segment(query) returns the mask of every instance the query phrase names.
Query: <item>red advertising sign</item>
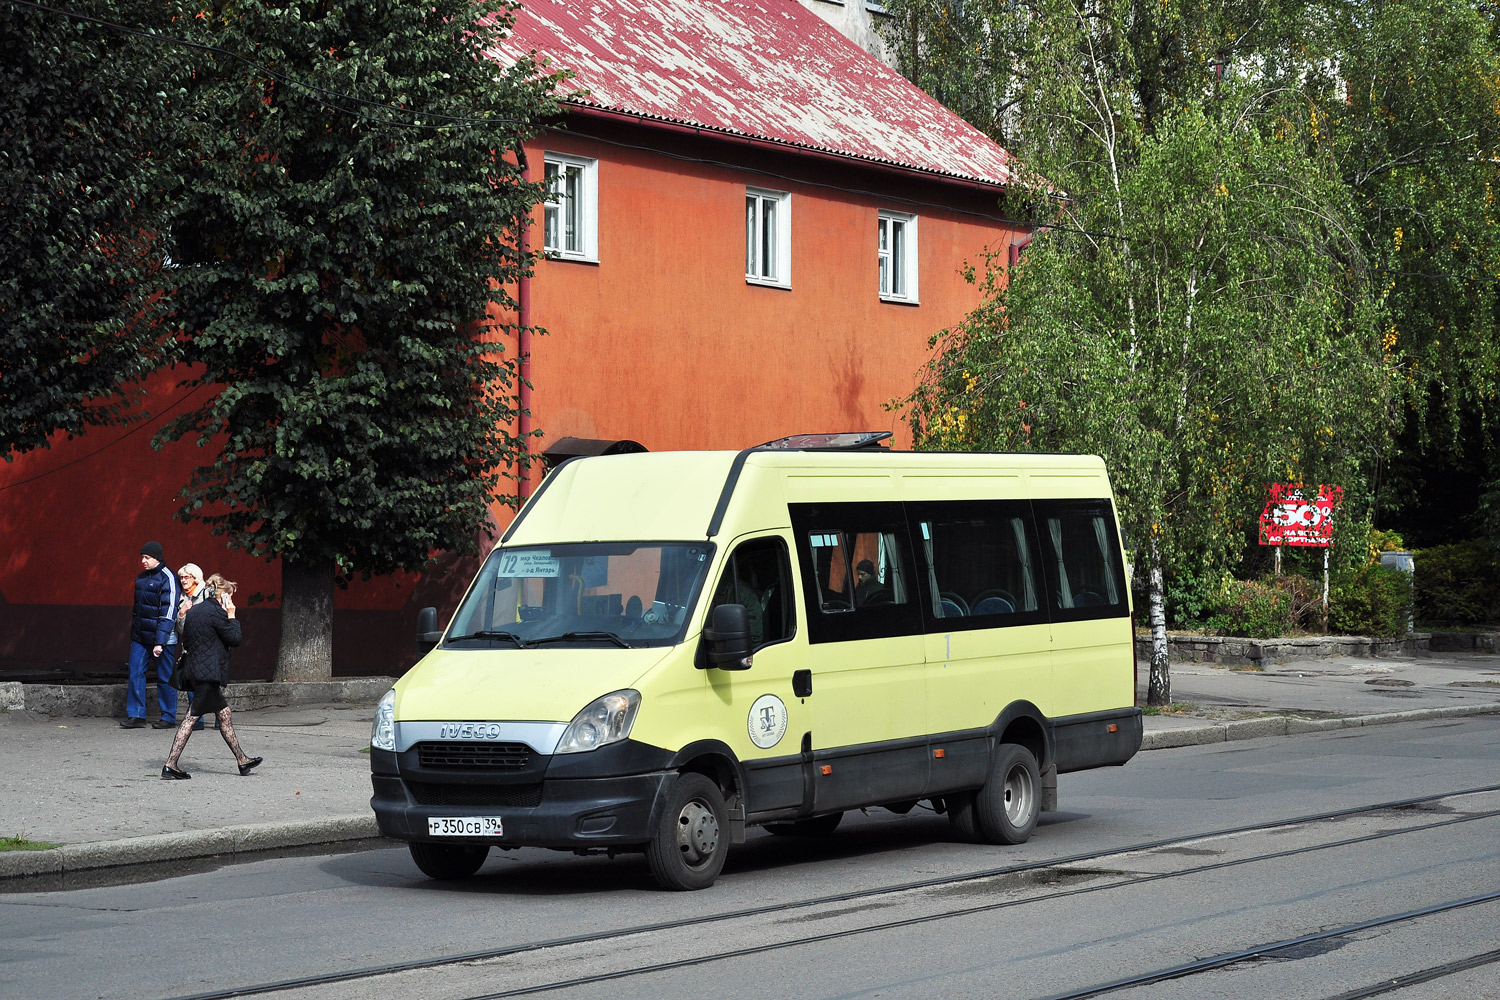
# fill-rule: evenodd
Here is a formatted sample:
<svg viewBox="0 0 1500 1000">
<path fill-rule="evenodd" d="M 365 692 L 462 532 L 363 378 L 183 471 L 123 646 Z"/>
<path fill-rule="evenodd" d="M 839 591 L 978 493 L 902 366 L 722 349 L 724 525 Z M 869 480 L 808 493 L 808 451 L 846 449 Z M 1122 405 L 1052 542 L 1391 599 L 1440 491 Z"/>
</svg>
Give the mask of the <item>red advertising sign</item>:
<svg viewBox="0 0 1500 1000">
<path fill-rule="evenodd" d="M 1317 547 L 1329 547 L 1332 542 L 1333 517 L 1342 500 L 1342 487 L 1320 485 L 1315 495 L 1299 484 L 1272 483 L 1269 487 L 1269 497 L 1260 519 L 1260 544 Z"/>
</svg>

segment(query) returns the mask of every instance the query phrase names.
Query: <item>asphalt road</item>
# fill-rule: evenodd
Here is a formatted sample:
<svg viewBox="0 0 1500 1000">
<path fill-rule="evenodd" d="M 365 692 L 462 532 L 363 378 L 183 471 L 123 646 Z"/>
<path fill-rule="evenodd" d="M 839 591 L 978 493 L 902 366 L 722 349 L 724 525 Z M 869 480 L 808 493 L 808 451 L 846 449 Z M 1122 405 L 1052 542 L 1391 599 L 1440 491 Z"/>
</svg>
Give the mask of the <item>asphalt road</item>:
<svg viewBox="0 0 1500 1000">
<path fill-rule="evenodd" d="M 853 814 L 831 839 L 813 842 L 753 833 L 712 890 L 682 894 L 657 891 L 640 857 L 582 858 L 542 851 L 496 852 L 476 879 L 458 887 L 425 881 L 400 847 L 187 869 L 147 883 L 0 895 L 0 996 L 181 998 L 285 982 L 280 997 L 469 997 L 526 994 L 586 997 L 1051 997 L 1322 931 L 1330 934 L 1278 952 L 1108 995 L 1151 997 L 1261 996 L 1323 998 L 1500 948 L 1500 902 L 1490 901 L 1349 929 L 1500 889 L 1500 804 L 1494 791 L 1369 812 L 1372 805 L 1500 785 L 1500 717 L 1394 725 L 1152 752 L 1119 769 L 1062 777 L 1060 813 L 1047 814 L 1030 844 L 1008 849 L 954 843 L 943 818 L 926 812 Z M 1500 996 L 1500 962 L 1490 962 L 1387 995 L 1405 998 Z M 341 975 L 407 963 L 418 967 L 340 980 Z"/>
</svg>

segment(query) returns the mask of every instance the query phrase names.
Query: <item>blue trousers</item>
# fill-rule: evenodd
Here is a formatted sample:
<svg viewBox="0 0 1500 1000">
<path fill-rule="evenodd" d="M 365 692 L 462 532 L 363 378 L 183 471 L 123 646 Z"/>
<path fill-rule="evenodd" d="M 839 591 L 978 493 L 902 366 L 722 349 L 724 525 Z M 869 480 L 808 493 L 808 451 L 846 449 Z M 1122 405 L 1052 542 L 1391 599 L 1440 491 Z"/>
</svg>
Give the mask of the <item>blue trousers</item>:
<svg viewBox="0 0 1500 1000">
<path fill-rule="evenodd" d="M 172 675 L 176 646 L 164 646 L 161 657 L 152 657 L 151 648 L 132 641 L 130 651 L 126 711 L 129 718 L 146 718 L 146 690 L 148 669 L 152 662 L 156 662 L 157 684 L 157 694 L 162 720 L 166 722 L 176 722 L 178 692 L 168 683 Z"/>
</svg>

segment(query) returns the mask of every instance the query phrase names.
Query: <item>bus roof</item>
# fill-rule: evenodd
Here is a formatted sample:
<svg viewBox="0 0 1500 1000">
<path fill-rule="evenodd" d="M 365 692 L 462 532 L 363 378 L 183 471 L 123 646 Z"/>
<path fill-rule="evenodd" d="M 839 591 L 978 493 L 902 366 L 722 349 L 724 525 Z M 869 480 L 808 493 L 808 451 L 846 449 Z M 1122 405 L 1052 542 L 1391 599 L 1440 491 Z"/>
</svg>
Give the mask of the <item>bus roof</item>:
<svg viewBox="0 0 1500 1000">
<path fill-rule="evenodd" d="M 787 526 L 787 503 L 864 500 L 1110 497 L 1103 460 L 1096 456 L 1022 453 L 909 452 L 878 450 L 792 450 L 753 448 L 738 452 L 659 452 L 576 458 L 555 467 L 501 539 L 506 545 L 553 544 L 565 541 L 644 541 L 693 540 Z"/>
</svg>

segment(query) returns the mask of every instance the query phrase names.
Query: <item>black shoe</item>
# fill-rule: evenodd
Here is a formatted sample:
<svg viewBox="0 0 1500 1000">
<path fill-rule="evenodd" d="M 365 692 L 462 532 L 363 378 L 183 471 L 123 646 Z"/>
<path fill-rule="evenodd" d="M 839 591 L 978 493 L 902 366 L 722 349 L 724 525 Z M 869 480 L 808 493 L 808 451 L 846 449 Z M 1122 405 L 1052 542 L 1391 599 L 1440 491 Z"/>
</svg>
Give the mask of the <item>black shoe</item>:
<svg viewBox="0 0 1500 1000">
<path fill-rule="evenodd" d="M 193 727 L 193 731 L 203 731 L 205 727 L 203 717 L 199 717 Z"/>
<path fill-rule="evenodd" d="M 173 729 L 177 728 L 177 721 L 159 719 L 150 723 L 151 728 L 159 730 Z"/>
<path fill-rule="evenodd" d="M 240 776 L 248 775 L 250 771 L 262 763 L 263 757 L 255 757 L 248 759 L 245 763 L 238 765 Z"/>
<path fill-rule="evenodd" d="M 161 772 L 161 778 L 169 780 L 187 780 L 191 778 L 190 774 L 172 767 L 164 765 Z"/>
<path fill-rule="evenodd" d="M 119 723 L 120 728 L 125 729 L 137 729 L 146 727 L 148 722 L 143 718 L 129 717 Z"/>
</svg>

